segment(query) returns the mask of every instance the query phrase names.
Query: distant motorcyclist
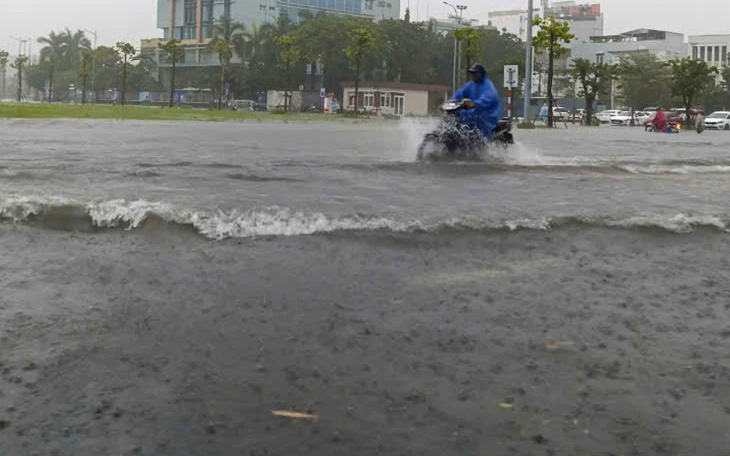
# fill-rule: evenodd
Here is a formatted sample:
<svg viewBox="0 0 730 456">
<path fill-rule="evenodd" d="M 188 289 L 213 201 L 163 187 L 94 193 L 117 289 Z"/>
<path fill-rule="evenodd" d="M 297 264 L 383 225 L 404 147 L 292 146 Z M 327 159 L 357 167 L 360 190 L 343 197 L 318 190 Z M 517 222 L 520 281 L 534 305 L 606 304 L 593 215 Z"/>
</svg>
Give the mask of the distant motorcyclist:
<svg viewBox="0 0 730 456">
<path fill-rule="evenodd" d="M 478 130 L 490 140 L 499 121 L 501 113 L 501 101 L 499 95 L 492 82 L 487 78 L 485 68 L 480 64 L 475 64 L 467 71 L 471 79 L 452 96 L 452 101 L 462 102 L 466 108 L 458 113 L 461 122 Z"/>
<path fill-rule="evenodd" d="M 665 132 L 667 125 L 666 117 L 664 113 L 661 108 L 657 108 L 655 116 L 651 123 L 655 126 L 655 131 L 660 132 Z"/>
</svg>

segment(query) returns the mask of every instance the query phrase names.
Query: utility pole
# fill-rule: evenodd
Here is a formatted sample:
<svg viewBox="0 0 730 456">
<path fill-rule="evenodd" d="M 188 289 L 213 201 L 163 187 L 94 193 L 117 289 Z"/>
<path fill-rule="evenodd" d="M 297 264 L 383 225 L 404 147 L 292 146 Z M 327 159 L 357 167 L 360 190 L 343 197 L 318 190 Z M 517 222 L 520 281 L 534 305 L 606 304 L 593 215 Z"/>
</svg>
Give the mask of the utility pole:
<svg viewBox="0 0 730 456">
<path fill-rule="evenodd" d="M 454 56 L 453 63 L 452 86 L 452 96 L 456 91 L 457 66 L 458 46 L 458 40 L 455 33 L 454 34 Z M 443 1 L 443 4 L 450 6 L 454 9 L 454 17 L 458 22 L 458 13 L 456 7 L 447 1 Z M 458 29 L 458 25 L 454 30 L 454 32 Z"/>
<path fill-rule="evenodd" d="M 525 79 L 524 102 L 524 121 L 529 123 L 530 115 L 531 98 L 532 86 L 532 31 L 533 9 L 533 0 L 528 0 L 528 11 L 526 35 Z"/>
<path fill-rule="evenodd" d="M 92 92 L 94 95 L 93 99 L 95 104 L 96 99 L 95 84 L 95 74 L 97 46 L 97 32 L 88 30 L 84 29 L 82 30 L 94 35 L 94 49 L 92 63 Z M 84 93 L 84 98 L 86 95 Z"/>
<path fill-rule="evenodd" d="M 462 76 L 461 59 L 461 42 L 459 42 L 458 49 L 458 58 L 457 75 L 458 85 L 460 85 L 460 80 Z M 463 26 L 463 11 L 467 9 L 467 5 L 457 5 L 456 7 L 459 11 L 459 16 L 458 20 L 459 26 Z"/>
</svg>

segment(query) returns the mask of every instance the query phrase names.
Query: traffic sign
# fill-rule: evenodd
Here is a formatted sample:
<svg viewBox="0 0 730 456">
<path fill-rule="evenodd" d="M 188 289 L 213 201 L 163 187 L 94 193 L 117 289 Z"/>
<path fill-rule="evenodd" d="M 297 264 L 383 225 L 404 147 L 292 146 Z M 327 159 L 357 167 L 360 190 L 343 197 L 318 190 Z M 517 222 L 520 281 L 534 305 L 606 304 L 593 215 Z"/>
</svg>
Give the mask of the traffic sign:
<svg viewBox="0 0 730 456">
<path fill-rule="evenodd" d="M 509 88 L 513 88 L 518 87 L 518 80 L 519 74 L 518 65 L 504 65 L 504 87 Z"/>
</svg>

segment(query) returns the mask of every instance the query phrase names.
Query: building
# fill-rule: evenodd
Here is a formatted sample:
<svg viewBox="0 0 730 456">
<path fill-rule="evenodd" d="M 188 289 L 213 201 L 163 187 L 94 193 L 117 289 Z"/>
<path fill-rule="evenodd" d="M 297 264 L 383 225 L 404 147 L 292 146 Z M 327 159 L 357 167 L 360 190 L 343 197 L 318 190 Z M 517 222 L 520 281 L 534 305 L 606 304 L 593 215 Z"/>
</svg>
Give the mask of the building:
<svg viewBox="0 0 730 456">
<path fill-rule="evenodd" d="M 569 23 L 571 31 L 576 37 L 571 43 L 582 43 L 589 42 L 591 37 L 603 35 L 604 28 L 603 17 L 600 4 L 579 4 L 574 1 L 565 1 L 561 2 L 555 2 L 549 7 L 542 7 L 542 17 L 547 17 L 554 15 L 556 18 Z"/>
<path fill-rule="evenodd" d="M 541 5 L 535 10 L 535 17 L 548 17 L 552 15 L 561 20 L 569 23 L 572 33 L 576 35 L 574 42 L 588 42 L 591 36 L 598 36 L 603 35 L 603 17 L 600 4 L 580 4 L 574 1 L 555 2 L 551 4 L 544 0 Z M 489 24 L 501 31 L 503 30 L 518 36 L 525 42 L 528 22 L 528 15 L 527 10 L 516 10 L 496 11 L 488 13 Z"/>
<path fill-rule="evenodd" d="M 439 108 L 447 99 L 451 87 L 434 85 L 411 84 L 388 82 L 381 83 L 369 82 L 361 82 L 358 93 L 359 97 L 358 107 L 365 111 L 385 115 L 401 115 L 424 116 L 438 112 Z M 353 82 L 343 84 L 344 104 L 344 109 L 352 111 L 355 107 L 355 87 Z"/>
<path fill-rule="evenodd" d="M 688 37 L 688 54 L 691 58 L 701 60 L 718 69 L 717 82 L 721 82 L 722 78 L 719 73 L 722 69 L 730 64 L 730 54 L 727 53 L 730 48 L 730 35 L 696 35 Z"/>
<path fill-rule="evenodd" d="M 498 30 L 513 34 L 521 38 L 521 40 L 526 41 L 526 33 L 528 13 L 526 10 L 506 10 L 504 11 L 494 11 L 488 13 L 488 24 L 494 27 Z"/>
<path fill-rule="evenodd" d="M 683 34 L 666 31 L 647 29 L 639 29 L 615 35 L 591 37 L 588 43 L 576 43 L 572 46 L 570 60 L 581 58 L 597 63 L 613 64 L 618 63 L 620 57 L 631 53 L 646 52 L 654 54 L 659 60 L 666 61 L 686 57 L 687 49 Z"/>
<path fill-rule="evenodd" d="M 260 24 L 273 21 L 280 17 L 287 17 L 297 23 L 303 13 L 316 14 L 320 12 L 355 16 L 375 20 L 400 18 L 400 0 L 195 0 L 158 0 L 157 11 L 157 27 L 163 30 L 163 39 L 174 38 L 194 43 L 200 43 L 211 37 L 212 28 L 217 18 L 229 15 L 233 20 L 243 23 L 249 30 L 253 24 Z"/>
</svg>

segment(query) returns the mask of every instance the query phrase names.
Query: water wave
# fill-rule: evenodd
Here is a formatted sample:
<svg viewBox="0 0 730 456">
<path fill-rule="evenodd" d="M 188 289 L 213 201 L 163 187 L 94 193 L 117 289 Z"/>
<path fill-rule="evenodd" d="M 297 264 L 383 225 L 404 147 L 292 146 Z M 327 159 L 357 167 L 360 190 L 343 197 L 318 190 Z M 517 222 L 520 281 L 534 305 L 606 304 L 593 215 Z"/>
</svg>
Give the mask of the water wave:
<svg viewBox="0 0 730 456">
<path fill-rule="evenodd" d="M 419 220 L 397 220 L 392 218 L 359 214 L 338 216 L 329 216 L 318 212 L 308 213 L 280 207 L 264 207 L 241 211 L 203 211 L 181 208 L 162 202 L 115 200 L 83 204 L 59 197 L 13 197 L 0 202 L 0 219 L 17 223 L 27 223 L 49 228 L 82 231 L 109 229 L 135 229 L 144 226 L 148 220 L 160 220 L 166 223 L 191 227 L 207 238 L 217 240 L 229 238 L 251 238 L 265 236 L 294 236 L 341 232 L 442 233 L 456 231 L 489 232 L 527 230 L 545 231 L 575 225 L 629 229 L 657 229 L 678 233 L 687 233 L 699 228 L 710 228 L 730 233 L 730 215 L 709 215 L 677 214 L 673 215 L 647 214 L 618 219 L 571 216 L 524 218 L 494 220 L 469 217 L 452 217 L 426 223 Z"/>
</svg>

